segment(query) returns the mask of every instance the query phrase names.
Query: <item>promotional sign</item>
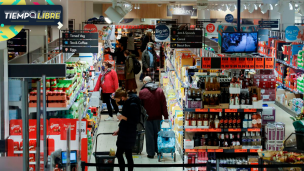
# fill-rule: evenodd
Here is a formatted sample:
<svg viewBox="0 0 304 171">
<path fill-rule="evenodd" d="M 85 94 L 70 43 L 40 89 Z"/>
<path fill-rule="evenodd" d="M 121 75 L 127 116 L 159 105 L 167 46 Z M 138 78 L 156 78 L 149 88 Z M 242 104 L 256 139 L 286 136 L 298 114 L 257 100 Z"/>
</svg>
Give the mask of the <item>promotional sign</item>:
<svg viewBox="0 0 304 171">
<path fill-rule="evenodd" d="M 170 46 L 172 48 L 202 48 L 202 43 L 171 43 Z"/>
<path fill-rule="evenodd" d="M 58 25 L 58 22 L 63 22 L 63 10 L 61 5 L 1 5 L 0 8 L 0 18 L 1 24 L 8 25 Z"/>
<path fill-rule="evenodd" d="M 206 30 L 205 35 L 207 37 L 218 37 L 218 33 L 217 29 L 218 31 L 218 25 L 220 24 L 216 23 L 204 23 L 204 25 Z"/>
<path fill-rule="evenodd" d="M 171 29 L 171 37 L 180 37 L 178 38 L 183 37 L 202 37 L 202 30 L 181 30 Z"/>
<path fill-rule="evenodd" d="M 234 18 L 232 14 L 227 14 L 225 17 L 225 21 L 231 23 L 229 22 L 233 22 Z"/>
<path fill-rule="evenodd" d="M 81 133 L 81 138 L 82 137 L 87 137 L 86 132 L 86 121 L 80 121 L 82 122 L 77 121 L 76 124 L 76 135 L 80 135 L 79 133 Z"/>
<path fill-rule="evenodd" d="M 60 131 L 61 139 L 62 140 L 67 140 L 67 132 L 69 125 L 71 129 L 71 140 L 76 140 L 76 121 L 78 120 L 74 119 L 62 119 L 61 117 L 61 125 L 60 123 L 61 127 Z"/>
<path fill-rule="evenodd" d="M 9 125 L 10 129 L 10 135 L 22 135 L 22 120 L 20 119 L 13 119 L 11 120 L 10 121 L 10 127 Z"/>
<path fill-rule="evenodd" d="M 179 38 L 171 37 L 171 42 L 202 42 L 202 37 L 189 37 Z"/>
<path fill-rule="evenodd" d="M 259 29 L 258 32 L 258 40 L 261 41 L 268 41 L 269 35 L 269 30 L 267 29 Z"/>
<path fill-rule="evenodd" d="M 158 42 L 167 42 L 171 40 L 169 38 L 170 34 L 170 30 L 168 26 L 164 25 L 157 25 L 155 29 L 155 41 Z"/>
<path fill-rule="evenodd" d="M 63 53 L 98 53 L 98 33 L 94 32 L 96 33 L 62 33 L 62 42 L 63 46 L 62 47 Z"/>
<path fill-rule="evenodd" d="M 285 30 L 286 43 L 287 42 L 300 41 L 304 41 L 304 26 L 288 26 Z"/>
<path fill-rule="evenodd" d="M 279 22 L 280 24 L 279 19 L 274 19 L 276 20 L 260 20 L 259 23 L 259 27 L 262 28 L 277 28 L 278 30 L 279 26 Z"/>
<path fill-rule="evenodd" d="M 184 15 L 197 16 L 197 9 L 193 9 L 193 6 L 182 6 L 179 8 L 175 8 L 174 6 L 168 5 L 167 8 L 167 16 L 178 15 Z"/>
<path fill-rule="evenodd" d="M 8 52 L 27 52 L 27 33 L 22 31 L 20 32 L 14 37 L 8 40 L 7 41 L 7 46 Z"/>
</svg>

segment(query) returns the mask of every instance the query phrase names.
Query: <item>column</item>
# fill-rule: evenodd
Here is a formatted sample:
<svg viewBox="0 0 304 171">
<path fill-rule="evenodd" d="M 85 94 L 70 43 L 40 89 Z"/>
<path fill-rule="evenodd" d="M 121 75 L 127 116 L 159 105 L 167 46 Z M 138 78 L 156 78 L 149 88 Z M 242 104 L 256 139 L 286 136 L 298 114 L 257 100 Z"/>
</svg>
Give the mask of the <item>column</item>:
<svg viewBox="0 0 304 171">
<path fill-rule="evenodd" d="M 281 21 L 280 20 L 281 24 L 281 30 L 285 31 L 283 30 L 287 29 L 285 28 L 291 25 L 294 25 L 295 21 L 295 12 L 294 10 L 290 10 L 289 7 L 289 1 L 281 1 L 281 5 L 283 5 L 283 11 L 280 15 Z"/>
<path fill-rule="evenodd" d="M 86 21 L 91 18 L 94 17 L 93 2 L 85 2 L 85 19 Z"/>
<path fill-rule="evenodd" d="M 197 20 L 198 19 L 210 19 L 210 10 L 197 10 L 198 16 Z"/>
<path fill-rule="evenodd" d="M 63 11 L 63 20 L 62 24 L 63 24 L 62 28 L 59 30 L 64 30 L 68 29 L 69 12 L 69 5 L 68 7 L 69 3 L 69 0 L 52 0 L 52 2 L 56 5 L 62 5 Z M 51 26 L 51 42 L 59 38 L 59 32 L 58 25 Z"/>
</svg>

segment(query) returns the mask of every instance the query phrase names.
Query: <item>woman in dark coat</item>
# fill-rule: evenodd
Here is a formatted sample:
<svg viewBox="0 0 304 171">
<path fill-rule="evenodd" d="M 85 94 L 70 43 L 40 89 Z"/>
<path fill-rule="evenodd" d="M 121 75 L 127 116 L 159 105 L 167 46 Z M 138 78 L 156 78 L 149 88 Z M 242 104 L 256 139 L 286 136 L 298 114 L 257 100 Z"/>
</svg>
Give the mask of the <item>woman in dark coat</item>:
<svg viewBox="0 0 304 171">
<path fill-rule="evenodd" d="M 116 144 L 117 146 L 117 150 L 116 155 L 119 164 L 124 165 L 125 163 L 123 156 L 124 152 L 128 162 L 128 164 L 132 166 L 128 166 L 128 171 L 133 171 L 133 167 L 132 165 L 134 164 L 132 154 L 132 149 L 135 145 L 136 139 L 136 133 L 137 123 L 139 122 L 140 112 L 140 100 L 138 96 L 134 93 L 131 93 L 127 94 L 126 90 L 118 89 L 115 93 L 114 97 L 117 102 L 122 101 L 124 102 L 122 110 L 122 114 L 117 116 L 120 121 L 119 125 L 119 129 L 112 135 L 118 135 Z M 124 166 L 120 166 L 120 171 L 125 171 L 125 167 Z"/>
</svg>

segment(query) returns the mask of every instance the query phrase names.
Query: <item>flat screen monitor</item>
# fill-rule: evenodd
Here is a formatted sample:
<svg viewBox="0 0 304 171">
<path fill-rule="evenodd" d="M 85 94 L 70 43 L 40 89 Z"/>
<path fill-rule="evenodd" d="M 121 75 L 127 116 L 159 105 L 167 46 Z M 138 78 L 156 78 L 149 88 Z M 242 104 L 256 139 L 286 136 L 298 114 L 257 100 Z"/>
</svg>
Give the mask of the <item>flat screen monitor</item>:
<svg viewBox="0 0 304 171">
<path fill-rule="evenodd" d="M 73 164 L 77 163 L 77 152 L 76 150 L 72 150 L 70 153 L 70 163 Z M 61 158 L 62 164 L 67 164 L 67 153 L 66 151 L 62 151 L 61 154 Z"/>
<path fill-rule="evenodd" d="M 248 33 L 244 32 L 226 32 L 222 33 L 222 38 L 221 53 L 250 53 L 257 52 L 258 46 L 258 38 L 257 40 L 258 33 L 256 32 L 250 32 Z"/>
</svg>

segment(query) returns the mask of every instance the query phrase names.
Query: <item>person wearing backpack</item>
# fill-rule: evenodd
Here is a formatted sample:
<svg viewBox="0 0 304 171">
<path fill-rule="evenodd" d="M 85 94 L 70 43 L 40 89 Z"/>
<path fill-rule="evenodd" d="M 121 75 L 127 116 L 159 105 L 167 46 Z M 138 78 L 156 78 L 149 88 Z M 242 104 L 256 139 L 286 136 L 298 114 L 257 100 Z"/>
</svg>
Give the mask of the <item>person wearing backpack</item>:
<svg viewBox="0 0 304 171">
<path fill-rule="evenodd" d="M 145 123 L 146 146 L 147 156 L 149 158 L 154 158 L 156 152 L 156 154 L 158 153 L 157 142 L 158 133 L 160 130 L 160 123 L 164 116 L 165 122 L 168 122 L 168 115 L 166 98 L 162 89 L 158 87 L 155 83 L 153 83 L 151 78 L 148 76 L 146 77 L 145 77 L 143 81 L 144 85 L 140 91 L 139 94 L 139 98 L 140 98 L 148 116 L 147 120 Z"/>
<path fill-rule="evenodd" d="M 122 114 L 117 116 L 120 121 L 118 130 L 113 133 L 113 137 L 114 136 L 118 135 L 116 144 L 117 146 L 116 156 L 118 160 L 118 164 L 120 165 L 124 165 L 125 163 L 123 155 L 125 153 L 126 158 L 129 166 L 128 167 L 128 171 L 133 171 L 133 167 L 132 165 L 134 164 L 132 154 L 132 150 L 135 145 L 137 133 L 136 134 L 137 128 L 137 124 L 139 123 L 140 119 L 141 109 L 141 105 L 140 107 L 141 102 L 138 96 L 134 93 L 128 93 L 124 90 L 120 88 L 115 92 L 114 99 L 115 99 L 117 103 L 123 102 Z M 120 171 L 125 171 L 125 166 L 120 166 Z"/>
<path fill-rule="evenodd" d="M 136 79 L 135 81 L 134 65 L 134 61 L 135 55 L 131 54 L 128 50 L 125 50 L 124 53 L 124 55 L 126 58 L 125 72 L 126 76 L 126 83 L 125 88 L 127 92 L 136 92 L 137 86 Z"/>
</svg>

